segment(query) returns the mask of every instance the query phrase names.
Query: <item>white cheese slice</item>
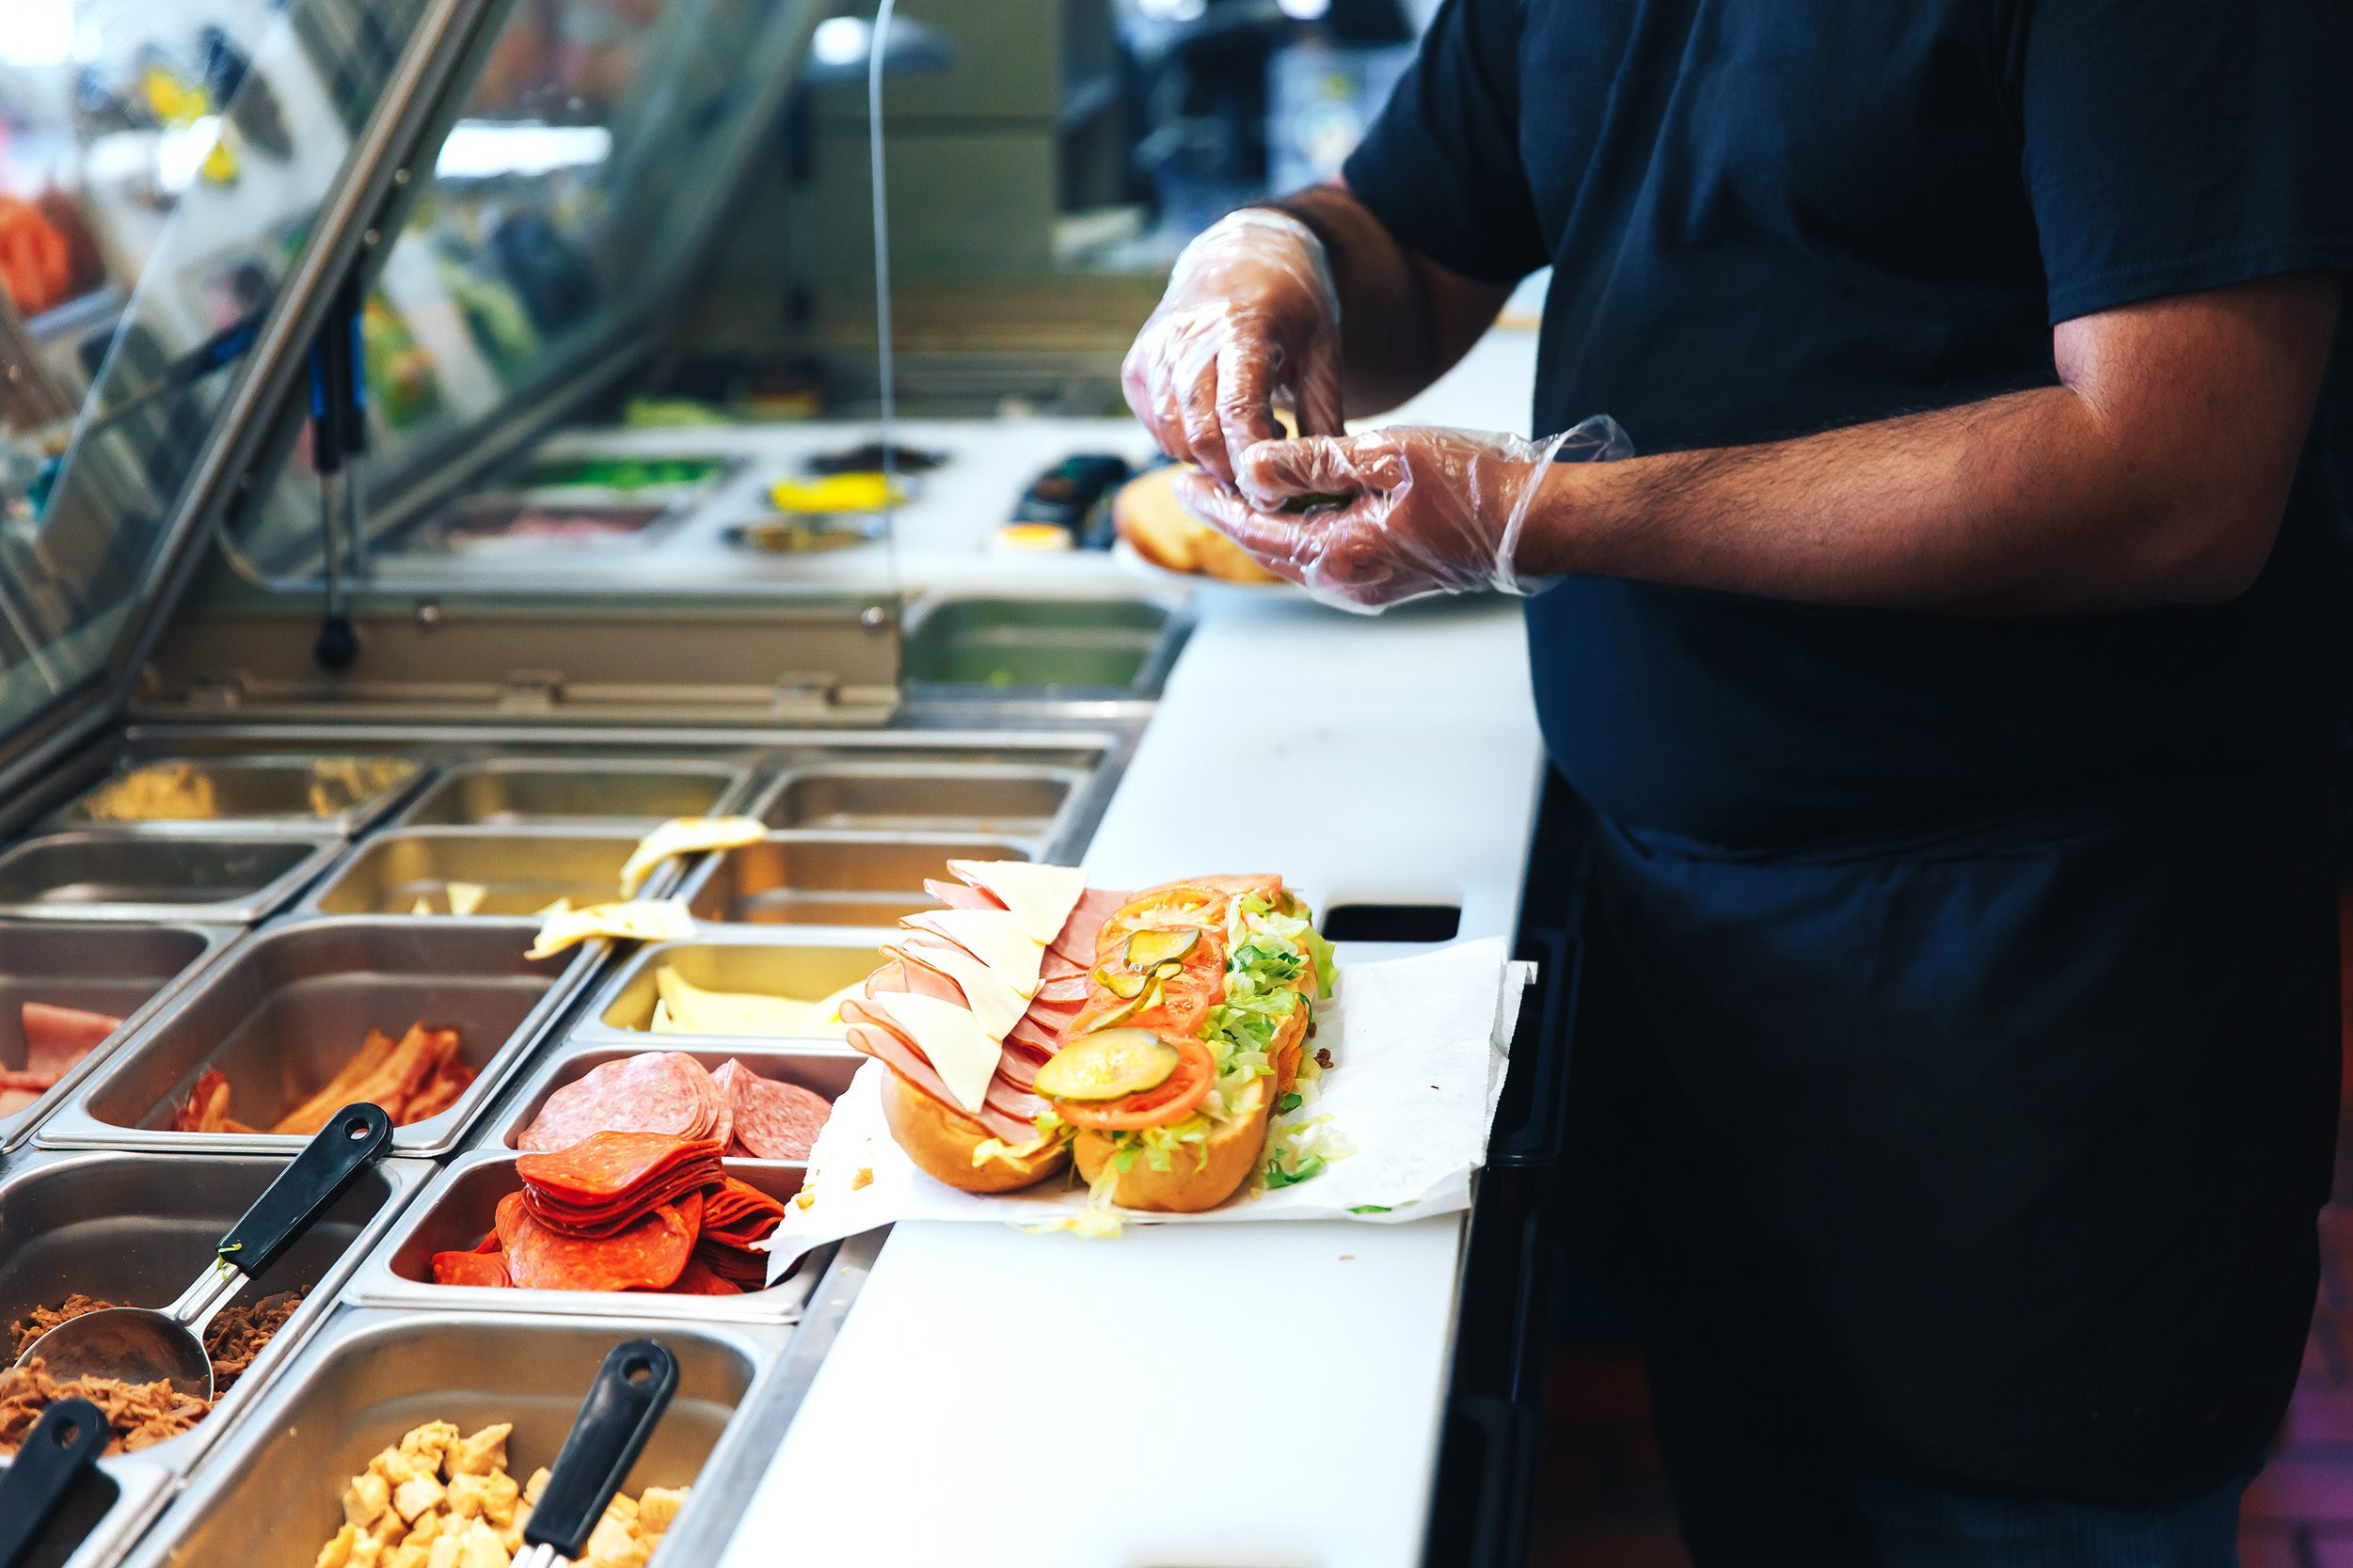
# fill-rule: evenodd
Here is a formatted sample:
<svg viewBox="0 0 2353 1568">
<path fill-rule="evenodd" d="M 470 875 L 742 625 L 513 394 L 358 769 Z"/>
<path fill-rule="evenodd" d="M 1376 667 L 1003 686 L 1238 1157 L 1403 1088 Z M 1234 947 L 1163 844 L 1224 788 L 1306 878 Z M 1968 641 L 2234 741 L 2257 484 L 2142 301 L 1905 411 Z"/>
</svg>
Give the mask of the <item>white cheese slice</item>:
<svg viewBox="0 0 2353 1568">
<path fill-rule="evenodd" d="M 930 1062 L 959 1106 L 978 1117 L 1001 1056 L 1001 1044 L 988 1036 L 971 1011 L 954 1004 L 908 992 L 888 992 L 867 998 L 867 1005 L 882 1010 L 906 1033 Z"/>
<path fill-rule="evenodd" d="M 947 910 L 927 911 L 903 918 L 903 926 L 945 938 L 986 964 L 1017 993 L 1027 999 L 1039 990 L 1045 945 L 1031 939 L 1015 914 L 1002 910 Z"/>
<path fill-rule="evenodd" d="M 675 1032 L 723 1036 L 787 1038 L 805 1036 L 815 1009 L 811 1003 L 774 995 L 711 990 L 692 985 L 672 966 L 664 965 L 656 972 L 657 988 Z"/>
<path fill-rule="evenodd" d="M 947 863 L 952 873 L 969 884 L 993 894 L 1015 914 L 1029 936 L 1040 943 L 1052 943 L 1087 887 L 1083 870 L 1015 861 L 985 862 L 952 860 Z"/>
<path fill-rule="evenodd" d="M 984 963 L 953 943 L 942 941 L 927 941 L 885 947 L 885 951 L 937 971 L 956 983 L 982 1028 L 994 1039 L 1002 1041 L 1026 1011 L 1028 1002 Z"/>
</svg>

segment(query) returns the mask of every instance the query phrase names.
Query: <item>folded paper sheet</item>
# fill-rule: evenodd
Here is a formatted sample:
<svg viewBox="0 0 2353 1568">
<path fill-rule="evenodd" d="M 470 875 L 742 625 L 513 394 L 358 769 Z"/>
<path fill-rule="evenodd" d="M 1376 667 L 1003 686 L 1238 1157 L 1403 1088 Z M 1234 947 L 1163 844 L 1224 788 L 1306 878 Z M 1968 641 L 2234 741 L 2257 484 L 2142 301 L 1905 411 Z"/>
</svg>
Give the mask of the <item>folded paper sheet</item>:
<svg viewBox="0 0 2353 1568">
<path fill-rule="evenodd" d="M 1315 1099 L 1278 1121 L 1272 1143 L 1289 1126 L 1319 1122 L 1312 1132 L 1327 1147 L 1348 1149 L 1311 1180 L 1273 1190 L 1258 1185 L 1211 1212 L 1177 1216 L 1119 1211 L 1127 1223 L 1211 1223 L 1347 1218 L 1393 1223 L 1468 1208 L 1471 1175 L 1483 1163 L 1523 988 L 1534 978 L 1533 966 L 1511 960 L 1503 939 L 1492 937 L 1407 958 L 1344 965 L 1336 997 L 1319 1010 L 1315 1043 L 1333 1054 Z M 771 1279 L 810 1248 L 902 1220 L 962 1220 L 1048 1227 L 1086 1212 L 1089 1193 L 1074 1176 L 1058 1177 L 1010 1195 L 970 1195 L 950 1188 L 918 1172 L 891 1140 L 882 1111 L 882 1063 L 868 1060 L 836 1105 L 811 1155 L 805 1204 L 793 1203 L 771 1242 Z"/>
</svg>

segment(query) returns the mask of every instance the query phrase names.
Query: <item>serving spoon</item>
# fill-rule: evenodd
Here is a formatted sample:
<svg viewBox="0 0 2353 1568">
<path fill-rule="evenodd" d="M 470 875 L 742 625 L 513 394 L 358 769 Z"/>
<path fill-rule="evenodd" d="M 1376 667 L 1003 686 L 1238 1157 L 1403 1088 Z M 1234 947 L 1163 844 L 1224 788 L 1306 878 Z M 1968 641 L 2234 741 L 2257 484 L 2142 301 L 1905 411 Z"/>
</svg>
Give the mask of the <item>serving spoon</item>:
<svg viewBox="0 0 2353 1568">
<path fill-rule="evenodd" d="M 513 1560 L 517 1568 L 551 1568 L 579 1560 L 600 1518 L 644 1447 L 678 1384 L 679 1371 L 674 1354 L 659 1340 L 642 1339 L 623 1342 L 608 1354 L 550 1471 L 549 1481 L 524 1526 L 524 1549 Z"/>
<path fill-rule="evenodd" d="M 214 1372 L 201 1338 L 215 1317 L 250 1280 L 278 1259 L 391 1144 L 392 1124 L 382 1107 L 363 1102 L 346 1106 L 329 1120 L 217 1243 L 215 1259 L 179 1298 L 163 1310 L 121 1306 L 80 1315 L 52 1328 L 19 1354 L 17 1367 L 40 1358 L 56 1382 L 94 1376 L 136 1385 L 167 1382 L 180 1393 L 209 1401 L 214 1397 Z"/>
</svg>

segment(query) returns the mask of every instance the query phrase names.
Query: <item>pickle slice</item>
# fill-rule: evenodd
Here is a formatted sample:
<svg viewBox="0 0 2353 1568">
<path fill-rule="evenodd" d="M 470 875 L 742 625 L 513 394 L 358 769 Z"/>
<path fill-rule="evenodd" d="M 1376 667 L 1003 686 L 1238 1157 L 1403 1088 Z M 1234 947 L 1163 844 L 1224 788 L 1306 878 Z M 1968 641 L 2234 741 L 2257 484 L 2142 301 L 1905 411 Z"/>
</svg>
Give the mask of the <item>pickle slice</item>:
<svg viewBox="0 0 2353 1568">
<path fill-rule="evenodd" d="M 1152 1006 L 1158 1005 L 1162 999 L 1161 988 L 1155 983 L 1109 1011 L 1097 1017 L 1088 1024 L 1085 1032 L 1089 1035 L 1113 1029 Z"/>
<path fill-rule="evenodd" d="M 1152 976 L 1143 974 L 1116 971 L 1099 967 L 1093 973 L 1092 978 L 1117 996 L 1126 1000 L 1131 1000 L 1140 995 Z"/>
<path fill-rule="evenodd" d="M 1198 927 L 1143 929 L 1131 935 L 1126 947 L 1126 961 L 1133 969 L 1149 970 L 1165 963 L 1180 961 L 1197 945 L 1201 933 Z"/>
<path fill-rule="evenodd" d="M 1085 1101 L 1107 1101 L 1150 1089 L 1167 1081 L 1180 1062 L 1180 1053 L 1146 1029 L 1112 1028 L 1090 1034 L 1064 1047 L 1037 1071 L 1035 1092 L 1051 1099 Z"/>
</svg>

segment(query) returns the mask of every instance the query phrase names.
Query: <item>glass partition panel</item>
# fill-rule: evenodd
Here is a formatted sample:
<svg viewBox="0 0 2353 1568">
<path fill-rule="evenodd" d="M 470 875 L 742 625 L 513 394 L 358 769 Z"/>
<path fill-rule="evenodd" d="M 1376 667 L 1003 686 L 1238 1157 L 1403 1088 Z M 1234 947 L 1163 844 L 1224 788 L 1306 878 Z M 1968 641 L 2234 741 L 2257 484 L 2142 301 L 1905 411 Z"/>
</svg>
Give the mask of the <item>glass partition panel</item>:
<svg viewBox="0 0 2353 1568">
<path fill-rule="evenodd" d="M 350 161 L 356 135 L 383 96 L 405 41 L 418 29 L 427 0 L 195 0 L 165 6 L 140 0 L 11 0 L 0 36 L 0 122 L 7 130 L 0 226 L 18 225 L 0 283 L 22 309 L 0 306 L 0 349 L 11 386 L 38 383 L 41 393 L 10 405 L 0 446 L 0 733 L 8 733 L 103 676 L 132 619 L 144 613 L 167 527 L 231 393 L 249 370 L 246 356 Z M 113 295 L 101 313 L 74 312 Z"/>
<path fill-rule="evenodd" d="M 678 495 L 726 468 L 723 453 L 694 452 L 683 466 L 623 460 L 639 501 L 590 513 L 574 494 L 560 516 L 503 499 L 454 515 L 445 494 L 452 471 L 551 398 L 607 369 L 686 286 L 741 158 L 771 135 L 812 17 L 810 0 L 517 0 L 505 8 L 423 154 L 413 198 L 362 310 L 370 425 L 371 562 L 413 580 L 421 557 L 490 559 L 549 546 L 576 564 L 608 543 L 633 551 L 659 520 L 674 520 Z M 241 525 L 238 546 L 251 574 L 284 587 L 315 580 L 323 559 L 320 490 L 306 460 L 296 458 Z M 576 492 L 612 465 L 523 457 L 499 488 Z"/>
</svg>

